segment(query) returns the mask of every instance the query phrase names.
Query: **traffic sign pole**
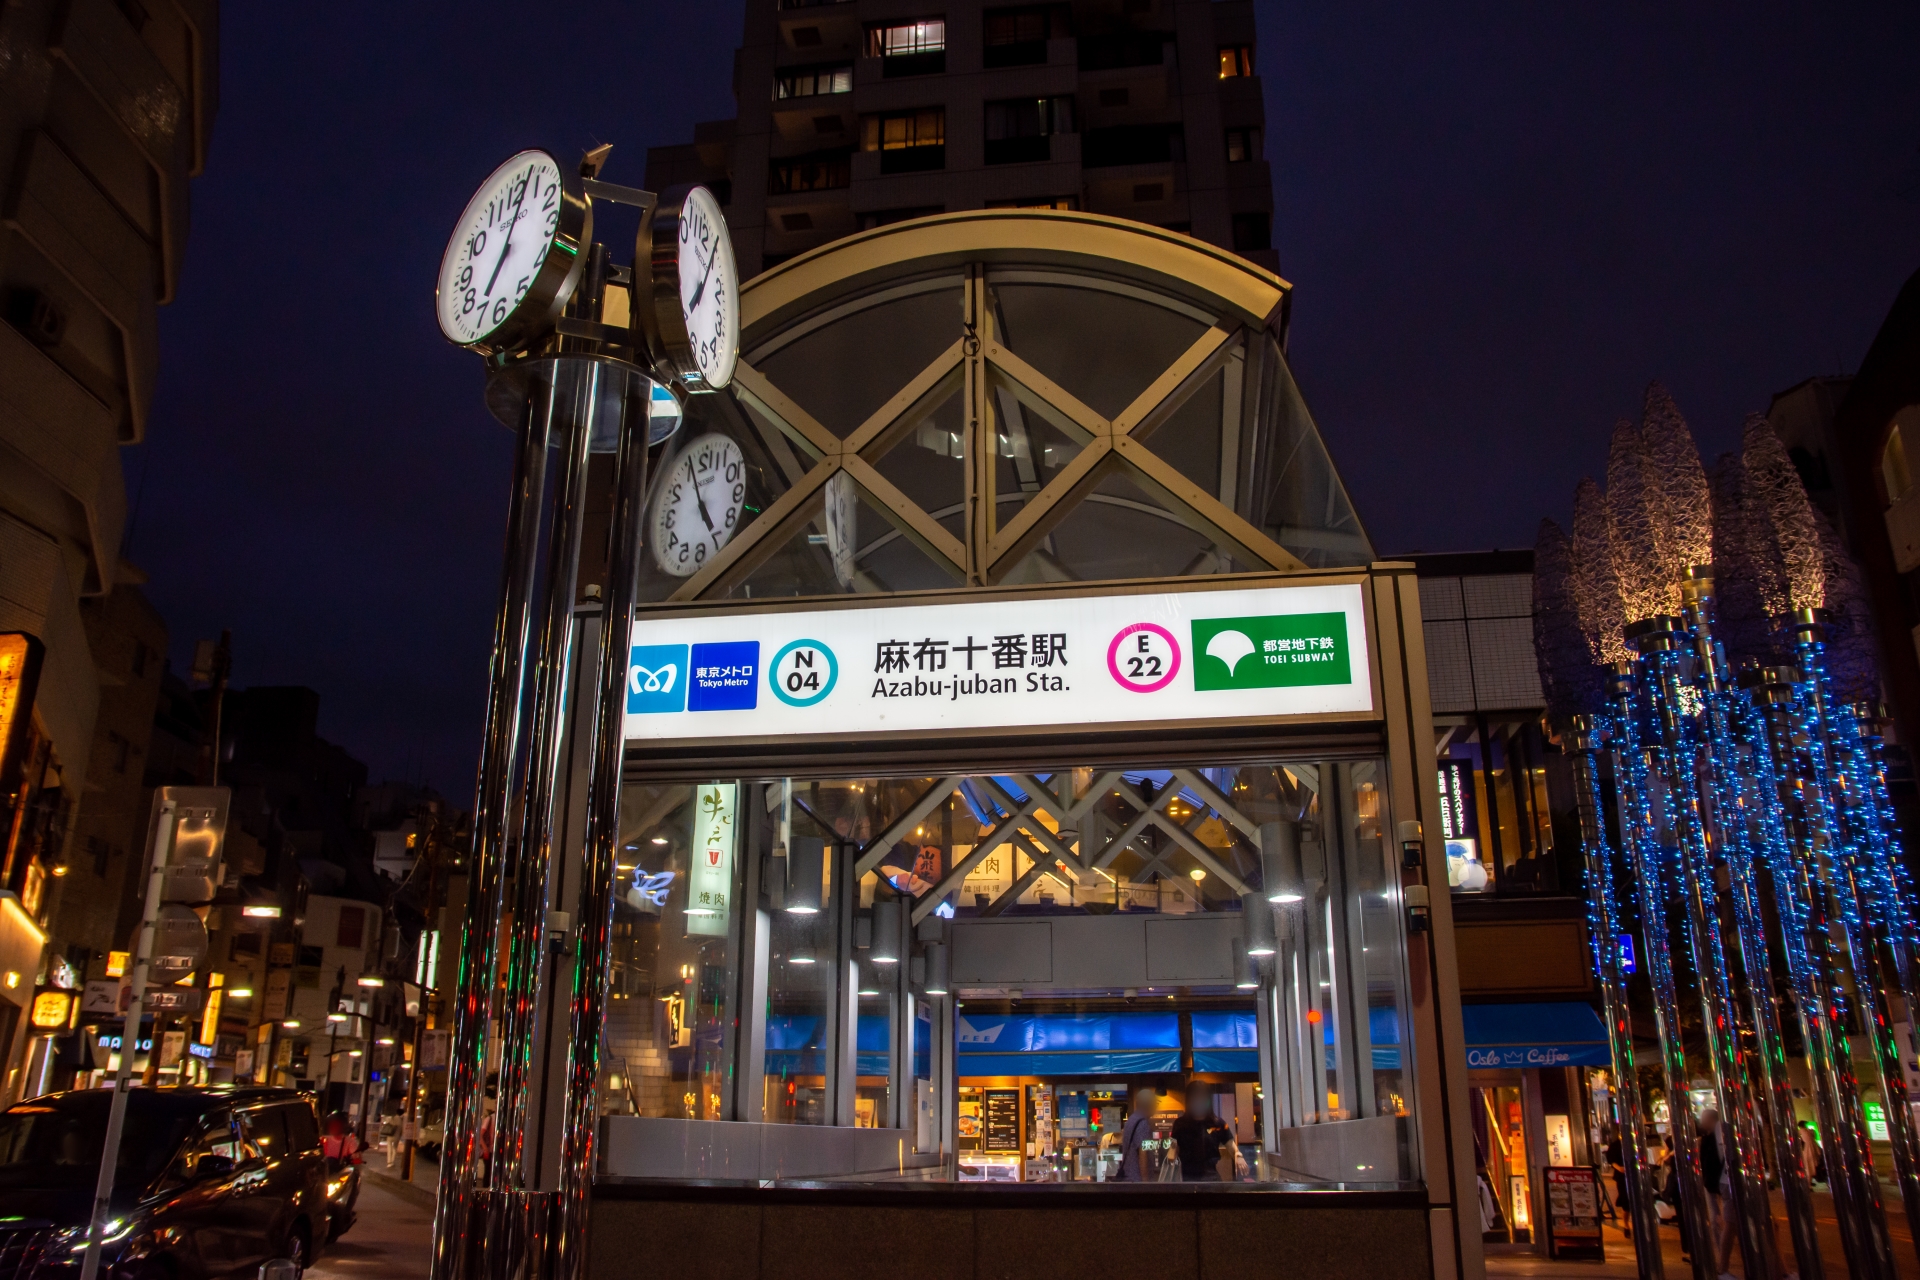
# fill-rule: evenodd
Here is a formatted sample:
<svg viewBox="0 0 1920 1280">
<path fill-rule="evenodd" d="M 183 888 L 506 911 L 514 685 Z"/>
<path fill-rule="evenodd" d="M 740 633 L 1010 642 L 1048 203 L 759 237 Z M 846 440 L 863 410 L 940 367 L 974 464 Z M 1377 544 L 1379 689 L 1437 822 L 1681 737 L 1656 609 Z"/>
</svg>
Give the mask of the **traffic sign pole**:
<svg viewBox="0 0 1920 1280">
<path fill-rule="evenodd" d="M 163 894 L 165 875 L 176 825 L 177 801 L 165 796 L 154 827 L 147 892 L 130 987 L 130 998 L 123 1023 L 120 1055 L 80 1280 L 97 1280 L 102 1239 L 107 1223 L 128 1099 L 132 1061 L 138 1042 L 150 961 Z M 157 1058 L 159 1048 L 157 1027 L 154 1047 L 148 1051 Z"/>
</svg>

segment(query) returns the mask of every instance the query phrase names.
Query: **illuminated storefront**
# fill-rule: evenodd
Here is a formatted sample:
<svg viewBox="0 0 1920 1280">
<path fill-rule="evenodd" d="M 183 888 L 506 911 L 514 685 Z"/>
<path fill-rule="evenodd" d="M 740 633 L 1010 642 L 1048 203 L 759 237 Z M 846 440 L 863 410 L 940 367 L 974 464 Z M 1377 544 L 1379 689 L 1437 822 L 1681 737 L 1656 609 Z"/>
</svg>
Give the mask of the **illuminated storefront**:
<svg viewBox="0 0 1920 1280">
<path fill-rule="evenodd" d="M 1480 1232 L 1417 591 L 1410 566 L 1378 565 L 1284 362 L 1287 286 L 1234 256 L 1182 236 L 1094 215 L 1003 211 L 901 222 L 800 257 L 744 287 L 740 363 L 728 392 L 691 398 L 684 427 L 658 453 L 631 661 L 592 1226 L 594 1275 L 618 1275 L 618 1243 L 679 1229 L 691 1200 L 731 1214 L 794 1214 L 863 1255 L 915 1257 L 941 1215 L 1021 1209 L 1070 1230 L 1068 1215 L 1163 1196 L 1198 1211 L 1173 1228 L 1191 1259 L 1222 1212 L 1277 1259 L 1312 1239 L 1410 1275 L 1478 1275 Z M 1190 1085 L 1210 1099 L 1226 1184 L 1159 1180 L 1174 1117 Z M 1121 1134 L 1136 1106 L 1153 1108 L 1145 1160 L 1123 1181 Z M 772 1274 L 773 1257 L 718 1238 L 702 1246 L 734 1274 Z"/>
</svg>

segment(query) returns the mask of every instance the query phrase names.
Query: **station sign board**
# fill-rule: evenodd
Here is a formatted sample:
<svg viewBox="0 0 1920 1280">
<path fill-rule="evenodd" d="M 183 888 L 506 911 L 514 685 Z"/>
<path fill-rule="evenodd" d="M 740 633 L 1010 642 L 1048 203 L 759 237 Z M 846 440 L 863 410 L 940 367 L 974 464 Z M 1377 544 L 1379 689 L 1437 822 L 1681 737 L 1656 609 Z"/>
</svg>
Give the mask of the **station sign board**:
<svg viewBox="0 0 1920 1280">
<path fill-rule="evenodd" d="M 1358 582 L 1293 586 L 1114 588 L 1102 594 L 1021 595 L 797 609 L 736 607 L 723 612 L 642 614 L 636 618 L 628 672 L 625 737 L 640 742 L 809 737 L 859 738 L 918 732 L 1086 728 L 1265 721 L 1282 717 L 1364 715 L 1375 711 L 1363 595 Z"/>
</svg>

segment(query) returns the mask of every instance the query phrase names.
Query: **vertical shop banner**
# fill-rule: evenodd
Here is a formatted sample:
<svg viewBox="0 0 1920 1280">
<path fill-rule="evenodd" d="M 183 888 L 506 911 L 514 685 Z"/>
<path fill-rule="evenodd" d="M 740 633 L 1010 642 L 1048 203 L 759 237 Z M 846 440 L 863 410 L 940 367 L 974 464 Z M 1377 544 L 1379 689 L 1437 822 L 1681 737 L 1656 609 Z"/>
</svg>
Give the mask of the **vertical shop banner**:
<svg viewBox="0 0 1920 1280">
<path fill-rule="evenodd" d="M 1225 723 L 1296 716 L 1367 715 L 1374 711 L 1364 595 L 1358 582 L 1306 585 L 1127 590 L 1123 585 L 1098 594 L 968 597 L 940 603 L 796 609 L 769 606 L 723 613 L 642 613 L 636 616 L 628 674 L 627 739 L 656 742 L 736 738 L 844 737 L 952 730 Z"/>
<path fill-rule="evenodd" d="M 728 931 L 736 833 L 738 785 L 734 783 L 707 783 L 696 788 L 686 911 L 686 930 L 689 935 L 725 936 Z"/>
</svg>

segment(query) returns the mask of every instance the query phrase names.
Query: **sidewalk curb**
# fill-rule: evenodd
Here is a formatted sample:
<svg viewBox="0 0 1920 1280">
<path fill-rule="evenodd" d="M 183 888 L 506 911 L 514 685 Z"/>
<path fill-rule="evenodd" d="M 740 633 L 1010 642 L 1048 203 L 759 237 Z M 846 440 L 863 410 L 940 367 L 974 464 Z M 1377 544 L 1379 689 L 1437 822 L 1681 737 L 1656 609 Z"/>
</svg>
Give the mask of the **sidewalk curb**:
<svg viewBox="0 0 1920 1280">
<path fill-rule="evenodd" d="M 385 1173 L 376 1171 L 369 1165 L 362 1165 L 362 1173 L 368 1183 L 427 1209 L 432 1209 L 436 1201 L 435 1193 L 425 1188 L 417 1186 Z"/>
</svg>

